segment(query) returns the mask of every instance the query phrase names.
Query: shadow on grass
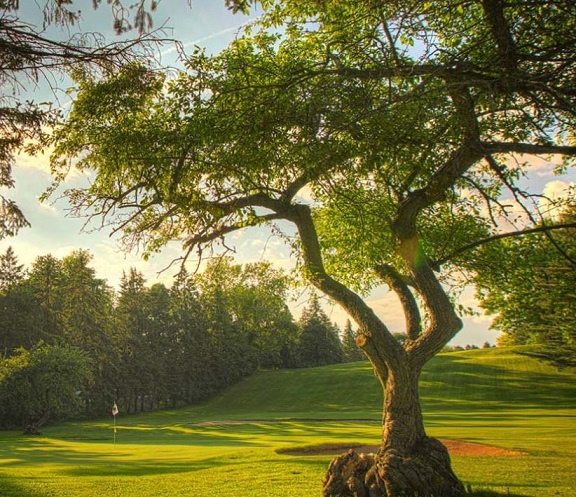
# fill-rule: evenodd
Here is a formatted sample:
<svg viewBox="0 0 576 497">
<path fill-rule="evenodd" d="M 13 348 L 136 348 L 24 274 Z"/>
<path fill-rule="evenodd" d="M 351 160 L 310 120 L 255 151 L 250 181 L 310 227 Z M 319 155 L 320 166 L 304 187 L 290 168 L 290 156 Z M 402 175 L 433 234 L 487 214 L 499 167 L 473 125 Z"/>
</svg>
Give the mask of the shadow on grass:
<svg viewBox="0 0 576 497">
<path fill-rule="evenodd" d="M 0 476 L 0 496 L 5 497 L 49 497 L 47 493 L 35 490 L 26 489 L 17 483 L 17 479 L 10 477 Z"/>
<path fill-rule="evenodd" d="M 57 471 L 61 474 L 77 477 L 87 476 L 92 477 L 97 476 L 127 476 L 132 477 L 167 474 L 187 473 L 235 464 L 233 458 L 211 457 L 190 462 L 178 460 L 151 458 L 129 462 L 123 462 L 112 444 L 109 453 L 91 451 L 84 448 L 77 450 L 72 447 L 65 447 L 53 446 L 45 440 L 26 437 L 12 440 L 3 440 L 0 449 L 0 459 L 5 461 L 3 466 L 8 467 L 13 464 L 41 465 L 46 464 L 62 466 Z M 29 497 L 24 491 L 19 493 L 18 489 L 9 477 L 0 475 L 0 497 L 16 496 Z M 118 445 L 118 449 L 122 449 L 122 445 Z"/>
<path fill-rule="evenodd" d="M 133 463 L 93 463 L 89 466 L 85 467 L 73 467 L 65 470 L 61 473 L 67 475 L 74 477 L 107 477 L 112 476 L 116 477 L 123 476 L 133 477 L 187 473 L 212 469 L 233 464 L 229 459 L 223 460 L 220 458 L 210 458 L 200 461 L 195 461 L 188 463 L 182 463 L 168 462 L 164 460 L 149 460 L 144 463 L 140 461 Z"/>
<path fill-rule="evenodd" d="M 319 439 L 332 439 L 335 433 L 341 432 L 347 439 L 365 438 L 367 431 L 371 431 L 379 425 L 371 420 L 333 420 L 292 419 L 284 420 L 215 421 L 196 423 L 188 423 L 160 426 L 147 423 L 129 424 L 131 420 L 117 426 L 117 445 L 135 444 L 147 446 L 154 445 L 180 445 L 202 447 L 258 448 L 275 445 L 278 441 L 292 438 Z M 65 430 L 57 429 L 46 431 L 46 439 L 84 444 L 104 444 L 109 443 L 112 447 L 113 439 L 112 428 L 103 424 L 88 424 L 85 429 L 82 425 L 72 426 Z M 0 445 L 0 458 L 3 452 Z"/>
<path fill-rule="evenodd" d="M 530 497 L 525 494 L 510 493 L 509 491 L 502 492 L 498 492 L 490 490 L 471 490 L 473 491 L 468 491 L 466 495 L 469 497 Z"/>
<path fill-rule="evenodd" d="M 469 361 L 466 355 L 445 355 L 431 361 L 422 373 L 420 381 L 420 390 L 423 407 L 428 414 L 437 411 L 451 411 L 457 416 L 462 411 L 472 411 L 477 408 L 481 409 L 485 403 L 490 403 L 490 409 L 500 409 L 540 407 L 552 404 L 557 408 L 572 408 L 576 399 L 576 391 L 571 383 L 560 375 L 536 370 L 516 370 L 506 365 L 484 364 L 477 361 Z"/>
</svg>

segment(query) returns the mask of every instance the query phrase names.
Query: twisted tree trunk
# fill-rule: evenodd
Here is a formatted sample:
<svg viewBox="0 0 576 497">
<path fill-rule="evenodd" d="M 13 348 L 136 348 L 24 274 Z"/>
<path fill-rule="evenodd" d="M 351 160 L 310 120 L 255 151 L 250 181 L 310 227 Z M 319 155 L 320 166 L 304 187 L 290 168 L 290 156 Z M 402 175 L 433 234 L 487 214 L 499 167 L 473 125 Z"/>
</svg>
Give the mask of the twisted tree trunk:
<svg viewBox="0 0 576 497">
<path fill-rule="evenodd" d="M 379 377 L 384 380 L 385 396 L 382 445 L 377 455 L 358 454 L 353 450 L 332 460 L 323 482 L 323 497 L 461 497 L 465 495 L 464 487 L 452 470 L 448 450 L 436 439 L 427 437 L 424 429 L 418 394 L 418 375 L 407 370 L 398 372 L 386 371 L 383 376 L 381 371 L 377 371 Z"/>
<path fill-rule="evenodd" d="M 323 481 L 323 497 L 461 497 L 465 495 L 464 487 L 452 470 L 447 449 L 437 440 L 427 437 L 424 427 L 418 392 L 418 380 L 423 367 L 460 329 L 462 325 L 448 296 L 429 264 L 420 246 L 416 228 L 417 213 L 444 190 L 446 179 L 442 174 L 427 192 L 419 191 L 408 197 L 400 208 L 394 227 L 399 243 L 398 252 L 406 263 L 409 277 L 407 281 L 390 266 L 382 265 L 375 269 L 398 295 L 406 317 L 407 339 L 403 345 L 398 342 L 386 326 L 358 295 L 326 273 L 323 262 L 321 249 L 309 206 L 295 204 L 289 208 L 289 219 L 298 227 L 309 280 L 319 289 L 341 304 L 356 321 L 362 330 L 356 341 L 369 358 L 384 389 L 383 430 L 382 446 L 377 455 L 359 455 L 352 451 L 333 460 Z M 420 296 L 428 314 L 427 327 L 423 330 L 418 306 L 413 291 Z M 466 147 L 455 154 L 448 171 L 461 167 L 461 157 L 471 153 Z"/>
</svg>

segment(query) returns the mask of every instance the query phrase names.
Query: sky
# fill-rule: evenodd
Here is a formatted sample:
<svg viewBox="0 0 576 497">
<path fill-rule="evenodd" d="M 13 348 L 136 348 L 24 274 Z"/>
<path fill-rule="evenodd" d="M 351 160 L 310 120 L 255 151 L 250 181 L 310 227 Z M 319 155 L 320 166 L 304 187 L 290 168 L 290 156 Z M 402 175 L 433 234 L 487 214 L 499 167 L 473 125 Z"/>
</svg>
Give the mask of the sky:
<svg viewBox="0 0 576 497">
<path fill-rule="evenodd" d="M 116 288 L 123 272 L 133 267 L 144 273 L 148 283 L 162 282 L 169 286 L 177 268 L 166 269 L 172 260 L 182 255 L 178 244 L 169 245 L 161 254 L 144 261 L 138 253 L 123 253 L 116 239 L 105 229 L 98 229 L 97 225 L 84 226 L 84 220 L 69 217 L 65 199 L 54 197 L 48 202 L 40 203 L 39 198 L 51 184 L 47 155 L 32 157 L 19 155 L 13 172 L 16 188 L 1 192 L 13 200 L 24 212 L 32 227 L 21 230 L 16 237 L 0 240 L 0 254 L 12 246 L 20 262 L 29 267 L 36 257 L 48 254 L 61 258 L 78 249 L 88 250 L 93 256 L 92 266 L 99 278 L 103 278 Z M 155 28 L 163 27 L 167 36 L 181 41 L 186 51 L 197 45 L 205 47 L 209 53 L 216 53 L 225 47 L 245 24 L 257 17 L 258 11 L 248 17 L 227 11 L 222 0 L 196 0 L 188 7 L 186 0 L 162 0 L 154 16 Z M 255 262 L 266 259 L 285 269 L 291 269 L 294 264 L 289 250 L 280 239 L 271 236 L 269 231 L 261 228 L 234 235 L 229 242 L 236 250 L 235 260 L 239 263 Z M 553 165 L 543 159 L 534 159 L 529 184 L 539 190 L 554 195 L 561 195 L 570 184 L 574 185 L 575 177 L 558 178 L 552 174 Z M 498 333 L 489 329 L 491 317 L 481 314 L 464 318 L 464 328 L 450 344 L 457 345 L 495 343 Z M 394 331 L 402 331 L 404 320 L 394 295 L 381 289 L 368 296 L 367 301 Z M 84 31 L 97 31 L 105 34 L 110 41 L 114 40 L 110 10 L 105 4 L 96 11 L 90 9 L 88 0 L 78 0 L 77 4 L 87 6 L 83 13 L 83 20 L 79 27 Z M 325 311 L 342 329 L 348 316 L 339 306 L 326 303 Z M 162 48 L 162 63 L 168 65 L 177 65 L 176 51 L 171 45 Z M 29 92 L 36 99 L 54 99 L 53 95 L 40 85 Z M 473 290 L 469 288 L 461 297 L 460 303 L 477 308 Z M 297 319 L 305 303 L 305 297 L 301 296 L 290 306 Z M 32 20 L 37 13 L 23 5 L 20 14 Z M 87 178 L 72 176 L 69 181 L 69 186 L 82 184 Z M 58 95 L 58 103 L 65 107 L 70 104 L 63 92 Z M 58 84 L 64 89 L 68 83 L 62 79 Z M 31 8 L 36 2 L 21 2 Z M 57 32 L 56 36 L 64 36 L 68 33 Z"/>
</svg>

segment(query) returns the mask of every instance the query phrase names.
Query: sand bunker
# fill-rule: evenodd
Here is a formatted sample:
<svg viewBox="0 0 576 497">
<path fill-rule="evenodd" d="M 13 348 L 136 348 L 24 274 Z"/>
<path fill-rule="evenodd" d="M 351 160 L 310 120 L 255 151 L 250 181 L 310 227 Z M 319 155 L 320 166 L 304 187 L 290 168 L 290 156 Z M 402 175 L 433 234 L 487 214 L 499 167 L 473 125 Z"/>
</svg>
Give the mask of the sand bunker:
<svg viewBox="0 0 576 497">
<path fill-rule="evenodd" d="M 439 440 L 448 448 L 449 452 L 452 456 L 493 456 L 512 457 L 525 455 L 525 452 L 482 444 L 458 440 L 443 439 Z M 357 444 L 322 444 L 322 445 L 294 448 L 278 449 L 277 452 L 281 454 L 296 455 L 336 455 L 344 453 L 351 449 L 359 453 L 376 453 L 380 447 Z"/>
</svg>

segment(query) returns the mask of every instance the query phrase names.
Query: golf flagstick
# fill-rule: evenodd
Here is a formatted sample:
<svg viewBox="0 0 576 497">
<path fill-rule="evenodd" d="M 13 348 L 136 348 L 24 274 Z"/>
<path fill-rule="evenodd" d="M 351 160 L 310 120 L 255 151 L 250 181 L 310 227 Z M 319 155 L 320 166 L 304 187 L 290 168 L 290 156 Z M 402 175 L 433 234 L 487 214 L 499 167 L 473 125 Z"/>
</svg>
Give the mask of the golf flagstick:
<svg viewBox="0 0 576 497">
<path fill-rule="evenodd" d="M 113 432 L 114 432 L 113 436 L 114 442 L 114 446 L 116 443 L 116 431 L 117 433 L 116 424 L 116 416 L 118 413 L 119 411 L 116 403 L 115 401 L 112 408 L 113 420 Z"/>
</svg>

